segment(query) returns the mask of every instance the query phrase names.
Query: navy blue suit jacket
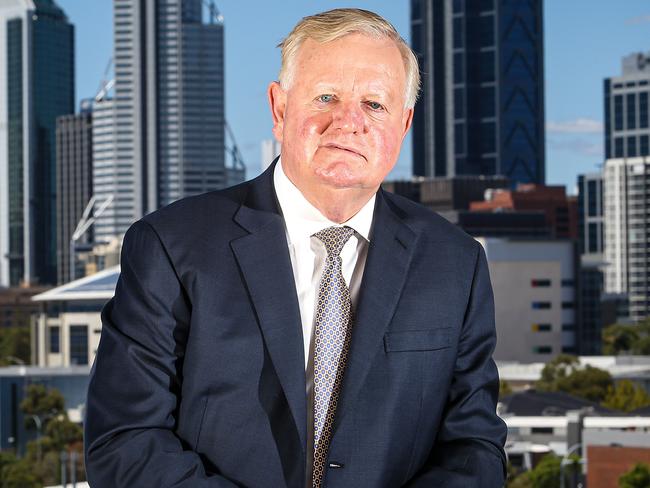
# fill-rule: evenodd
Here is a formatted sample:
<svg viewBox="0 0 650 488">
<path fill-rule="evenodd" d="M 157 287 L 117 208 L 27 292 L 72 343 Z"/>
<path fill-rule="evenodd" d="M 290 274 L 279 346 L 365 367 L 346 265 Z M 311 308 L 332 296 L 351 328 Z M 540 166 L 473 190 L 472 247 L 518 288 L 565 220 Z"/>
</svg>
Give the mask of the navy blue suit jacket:
<svg viewBox="0 0 650 488">
<path fill-rule="evenodd" d="M 103 330 L 89 386 L 85 430 L 87 475 L 92 487 L 196 487 L 305 488 L 307 406 L 301 321 L 284 226 L 273 189 L 272 168 L 254 180 L 229 189 L 180 200 L 137 221 L 125 235 L 121 259 L 121 273 L 114 296 L 102 310 Z M 506 428 L 495 412 L 499 377 L 491 357 L 495 344 L 493 299 L 485 255 L 480 244 L 442 218 L 409 200 L 379 190 L 351 343 L 351 348 L 335 423 L 324 487 L 499 487 L 504 484 Z"/>
</svg>

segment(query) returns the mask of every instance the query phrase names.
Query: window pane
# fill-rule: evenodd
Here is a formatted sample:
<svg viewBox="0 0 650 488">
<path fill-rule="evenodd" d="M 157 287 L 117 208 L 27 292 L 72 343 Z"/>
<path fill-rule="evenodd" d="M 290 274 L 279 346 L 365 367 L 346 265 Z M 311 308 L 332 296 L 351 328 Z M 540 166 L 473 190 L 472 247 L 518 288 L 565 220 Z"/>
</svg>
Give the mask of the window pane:
<svg viewBox="0 0 650 488">
<path fill-rule="evenodd" d="M 627 129 L 636 129 L 636 94 L 627 94 Z"/>
<path fill-rule="evenodd" d="M 88 365 L 88 327 L 85 325 L 70 325 L 70 364 L 84 365 Z"/>
<path fill-rule="evenodd" d="M 637 156 L 636 143 L 636 136 L 632 136 L 627 138 L 627 157 L 635 157 Z"/>
<path fill-rule="evenodd" d="M 623 99 L 622 95 L 616 95 L 614 98 L 614 114 L 615 122 L 614 124 L 615 130 L 623 130 Z"/>
<path fill-rule="evenodd" d="M 49 328 L 49 353 L 60 353 L 60 329 L 57 325 Z"/>
<path fill-rule="evenodd" d="M 648 128 L 648 92 L 644 92 L 639 94 L 639 128 Z"/>
</svg>

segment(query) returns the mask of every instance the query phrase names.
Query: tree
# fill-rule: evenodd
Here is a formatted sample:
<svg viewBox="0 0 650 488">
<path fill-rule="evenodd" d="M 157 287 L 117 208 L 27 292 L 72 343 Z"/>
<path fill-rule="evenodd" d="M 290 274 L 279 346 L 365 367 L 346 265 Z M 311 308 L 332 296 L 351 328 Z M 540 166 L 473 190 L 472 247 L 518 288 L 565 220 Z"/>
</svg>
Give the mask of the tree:
<svg viewBox="0 0 650 488">
<path fill-rule="evenodd" d="M 16 326 L 14 327 L 0 327 L 0 366 L 7 366 L 16 362 L 11 358 L 15 358 L 29 365 L 31 358 L 31 349 L 30 328 L 27 326 Z"/>
<path fill-rule="evenodd" d="M 603 354 L 616 355 L 624 353 L 631 354 L 646 355 L 650 355 L 650 318 L 646 318 L 645 320 L 635 324 L 614 324 L 603 329 L 602 337 L 603 343 Z"/>
<path fill-rule="evenodd" d="M 650 397 L 645 390 L 629 380 L 622 380 L 614 387 L 609 387 L 606 397 L 602 403 L 603 407 L 629 412 L 650 405 Z"/>
<path fill-rule="evenodd" d="M 35 427 L 34 420 L 31 416 L 35 416 L 39 418 L 42 423 L 42 428 L 45 428 L 48 422 L 53 418 L 66 415 L 64 398 L 58 390 L 54 389 L 48 390 L 44 385 L 38 384 L 31 384 L 26 387 L 26 394 L 24 399 L 21 403 L 20 408 L 26 416 L 25 421 L 27 427 Z"/>
<path fill-rule="evenodd" d="M 503 380 L 500 380 L 499 394 L 499 398 L 502 398 L 513 393 L 513 391 L 510 385 L 507 381 Z"/>
<path fill-rule="evenodd" d="M 536 388 L 541 391 L 560 391 L 595 402 L 600 402 L 607 396 L 608 390 L 613 384 L 612 376 L 606 371 L 591 366 L 581 367 L 577 357 L 565 354 L 561 354 L 545 365 L 542 371 L 540 380 L 536 384 Z"/>
<path fill-rule="evenodd" d="M 631 470 L 619 477 L 618 484 L 619 488 L 646 488 L 650 486 L 650 465 L 643 463 L 637 463 Z"/>
<path fill-rule="evenodd" d="M 12 464 L 5 465 L 0 473 L 0 480 L 2 480 L 2 488 L 39 488 L 43 486 L 39 481 L 37 477 L 34 473 L 31 464 L 26 459 L 22 459 L 11 463 Z"/>
</svg>

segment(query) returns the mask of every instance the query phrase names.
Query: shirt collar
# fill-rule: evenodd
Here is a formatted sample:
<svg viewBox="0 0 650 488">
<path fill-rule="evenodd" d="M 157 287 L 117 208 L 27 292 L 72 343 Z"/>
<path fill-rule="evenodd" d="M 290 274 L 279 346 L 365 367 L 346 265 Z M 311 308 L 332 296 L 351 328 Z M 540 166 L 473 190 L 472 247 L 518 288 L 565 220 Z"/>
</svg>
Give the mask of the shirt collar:
<svg viewBox="0 0 650 488">
<path fill-rule="evenodd" d="M 281 159 L 279 159 L 274 170 L 274 183 L 276 195 L 282 211 L 290 241 L 294 243 L 301 239 L 308 238 L 315 233 L 330 226 L 347 226 L 351 228 L 368 242 L 373 217 L 376 194 L 373 194 L 369 201 L 364 205 L 360 211 L 347 221 L 341 224 L 329 220 L 303 196 L 302 192 L 292 183 L 283 171 Z"/>
</svg>

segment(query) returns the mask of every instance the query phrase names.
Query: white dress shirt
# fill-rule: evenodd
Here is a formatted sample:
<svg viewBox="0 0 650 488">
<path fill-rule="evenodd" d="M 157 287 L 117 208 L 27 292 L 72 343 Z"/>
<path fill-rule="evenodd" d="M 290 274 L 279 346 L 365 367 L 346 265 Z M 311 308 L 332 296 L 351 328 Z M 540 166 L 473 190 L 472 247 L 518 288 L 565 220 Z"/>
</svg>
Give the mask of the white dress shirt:
<svg viewBox="0 0 650 488">
<path fill-rule="evenodd" d="M 322 229 L 333 226 L 349 226 L 355 231 L 341 251 L 343 277 L 350 291 L 352 310 L 356 309 L 361 281 L 367 256 L 370 232 L 374 210 L 375 194 L 359 212 L 343 224 L 333 222 L 328 219 L 304 197 L 300 190 L 291 182 L 284 172 L 280 159 L 274 170 L 274 185 L 276 194 L 283 216 L 299 304 L 303 336 L 306 374 L 308 419 L 307 431 L 308 435 L 307 460 L 308 486 L 311 486 L 311 476 L 313 449 L 313 336 L 316 301 L 321 275 L 323 271 L 327 254 L 325 246 L 319 239 L 310 236 Z"/>
</svg>

